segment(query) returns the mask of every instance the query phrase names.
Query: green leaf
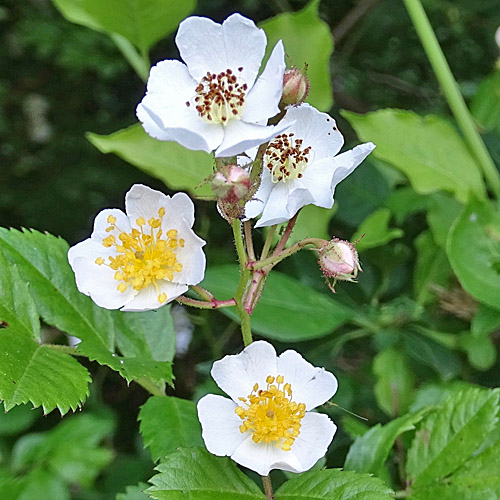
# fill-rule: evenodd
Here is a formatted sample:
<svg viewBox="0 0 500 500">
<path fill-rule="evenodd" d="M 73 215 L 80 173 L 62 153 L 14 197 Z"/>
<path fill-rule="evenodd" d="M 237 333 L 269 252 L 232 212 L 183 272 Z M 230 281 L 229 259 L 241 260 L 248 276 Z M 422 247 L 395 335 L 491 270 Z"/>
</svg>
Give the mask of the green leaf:
<svg viewBox="0 0 500 500">
<path fill-rule="evenodd" d="M 390 210 L 386 208 L 381 208 L 369 215 L 362 223 L 352 238 L 353 241 L 359 240 L 356 246 L 357 250 L 360 251 L 384 245 L 392 240 L 403 236 L 403 231 L 398 228 L 390 230 L 388 226 L 391 215 Z"/>
<path fill-rule="evenodd" d="M 329 67 L 329 60 L 333 50 L 333 41 L 329 26 L 318 17 L 319 0 L 312 0 L 304 9 L 298 12 L 285 12 L 258 24 L 266 31 L 268 39 L 267 54 L 268 57 L 277 42 L 282 39 L 287 57 L 287 66 L 293 66 L 300 69 L 307 63 L 307 75 L 310 80 L 310 92 L 306 101 L 322 111 L 327 111 L 331 108 L 333 103 Z"/>
<path fill-rule="evenodd" d="M 450 229 L 457 218 L 463 209 L 463 205 L 457 201 L 448 194 L 442 192 L 440 193 L 436 193 L 429 197 L 428 205 L 427 220 L 435 242 L 441 248 L 446 248 L 446 243 Z"/>
<path fill-rule="evenodd" d="M 480 337 L 486 335 L 495 331 L 500 327 L 500 312 L 482 304 L 479 304 L 477 312 L 474 317 L 471 323 L 471 333 L 476 337 Z"/>
<path fill-rule="evenodd" d="M 51 472 L 41 468 L 36 468 L 22 478 L 16 486 L 18 496 L 12 496 L 8 493 L 1 498 L 12 500 L 40 500 L 41 494 L 46 498 L 50 499 L 65 500 L 70 500 L 69 487 L 59 478 Z M 0 485 L 0 494 L 3 494 L 4 492 Z"/>
<path fill-rule="evenodd" d="M 0 251 L 0 297 L 2 297 L 0 304 L 0 327 L 4 327 L 9 326 L 30 336 L 40 339 L 40 324 L 35 304 L 29 292 L 28 285 L 20 279 L 19 273 L 17 267 L 8 263 Z"/>
<path fill-rule="evenodd" d="M 234 500 L 264 500 L 264 495 L 252 480 L 240 471 L 232 460 L 226 457 L 216 457 L 202 448 L 182 448 L 169 455 L 165 459 L 156 469 L 160 472 L 149 481 L 154 485 L 146 491 L 152 498 L 159 500 L 179 500 L 183 498 L 193 500 L 219 500 L 223 498 Z"/>
<path fill-rule="evenodd" d="M 198 189 L 194 188 L 213 172 L 214 161 L 212 156 L 202 151 L 191 151 L 174 142 L 166 141 L 159 141 L 151 137 L 145 132 L 139 123 L 127 128 L 106 136 L 88 133 L 87 138 L 93 145 L 103 153 L 113 153 L 152 176 L 162 180 L 170 189 L 187 191 L 194 196 L 204 196 L 213 194 L 209 186 L 205 184 Z"/>
<path fill-rule="evenodd" d="M 144 492 L 147 487 L 147 485 L 143 483 L 138 484 L 140 485 L 134 486 L 128 486 L 125 493 L 121 493 L 116 496 L 116 500 L 148 500 L 150 497 L 146 494 Z"/>
<path fill-rule="evenodd" d="M 286 246 L 288 247 L 305 238 L 313 237 L 328 240 L 330 239 L 328 229 L 329 223 L 334 214 L 334 210 L 321 208 L 314 205 L 307 205 L 302 209 Z"/>
<path fill-rule="evenodd" d="M 394 109 L 385 109 L 364 115 L 359 115 L 344 111 L 343 115 L 354 128 L 361 140 L 374 142 L 377 146 L 372 155 L 392 165 L 407 175 L 413 187 L 418 193 L 425 194 L 443 190 L 452 192 L 458 200 L 464 202 L 471 192 L 481 198 L 485 198 L 485 191 L 479 167 L 460 136 L 448 122 L 436 116 L 421 117 L 412 112 Z"/>
<path fill-rule="evenodd" d="M 415 489 L 432 483 L 452 473 L 466 462 L 480 446 L 497 422 L 498 403 L 500 394 L 498 390 L 469 389 L 450 397 L 443 405 L 442 409 L 434 412 L 424 419 L 417 432 L 408 453 L 407 470 L 408 479 Z"/>
<path fill-rule="evenodd" d="M 391 499 L 392 490 L 385 485 L 383 481 L 367 474 L 360 474 L 350 471 L 344 471 L 337 469 L 325 469 L 325 470 L 306 472 L 288 481 L 279 488 L 275 496 L 276 500 L 311 500 L 315 499 L 336 500 L 387 500 Z"/>
<path fill-rule="evenodd" d="M 446 249 L 452 267 L 464 289 L 476 299 L 495 309 L 500 311 L 500 215 L 494 206 L 489 202 L 481 202 L 472 197 L 450 230 Z"/>
<path fill-rule="evenodd" d="M 185 447 L 202 446 L 201 429 L 197 416 L 196 405 L 191 401 L 173 397 L 153 396 L 142 406 L 138 418 L 140 422 L 140 430 L 145 447 L 149 448 L 153 461 L 157 461 L 172 452 L 179 447 Z"/>
<path fill-rule="evenodd" d="M 325 295 L 303 285 L 298 281 L 279 272 L 273 270 L 269 276 L 261 298 L 252 316 L 252 329 L 257 333 L 267 338 L 291 342 L 316 338 L 327 335 L 357 314 L 347 307 Z M 234 295 L 239 278 L 239 270 L 233 264 L 209 268 L 201 285 L 209 289 L 219 299 L 229 299 Z M 239 317 L 233 308 L 225 308 L 220 311 L 239 322 Z"/>
<path fill-rule="evenodd" d="M 2 411 L 0 406 L 0 436 L 7 436 L 21 433 L 31 427 L 36 420 L 41 416 L 41 412 L 25 405 L 13 407 L 7 412 Z"/>
<path fill-rule="evenodd" d="M 187 0 L 180 2 L 166 2 L 162 0 L 107 0 L 103 2 L 99 0 L 53 0 L 54 4 L 68 20 L 101 31 L 120 34 L 132 43 L 145 54 L 151 46 L 174 30 L 181 21 L 193 11 L 195 4 L 195 0 Z"/>
<path fill-rule="evenodd" d="M 125 335 L 119 329 L 122 312 L 105 310 L 94 305 L 92 301 L 77 290 L 73 273 L 67 261 L 68 246 L 66 242 L 49 234 L 43 234 L 36 231 L 19 231 L 0 228 L 0 247 L 7 258 L 18 266 L 21 277 L 29 283 L 29 289 L 45 322 L 82 340 L 78 347 L 79 351 L 91 359 L 108 366 L 117 371 L 129 381 L 145 376 L 155 381 L 165 380 L 171 382 L 172 378 L 171 363 L 157 360 L 149 356 L 120 357 L 114 353 L 116 335 Z"/>
<path fill-rule="evenodd" d="M 375 358 L 373 364 L 373 370 L 377 378 L 374 390 L 378 405 L 385 413 L 391 416 L 402 414 L 406 412 L 413 396 L 414 376 L 406 357 L 403 353 L 395 349 L 386 349 L 378 354 Z"/>
<path fill-rule="evenodd" d="M 344 466 L 345 470 L 353 470 L 357 472 L 372 473 L 378 476 L 382 475 L 382 469 L 387 459 L 397 437 L 404 433 L 415 429 L 415 425 L 422 420 L 430 408 L 425 408 L 416 413 L 409 413 L 403 416 L 393 420 L 385 425 L 378 424 L 370 429 L 364 434 L 356 439 L 349 449 Z"/>
<path fill-rule="evenodd" d="M 496 349 L 494 344 L 488 336 L 477 337 L 468 332 L 459 337 L 459 346 L 467 353 L 470 364 L 476 369 L 483 371 L 490 369 L 495 364 L 496 358 Z"/>
<path fill-rule="evenodd" d="M 415 213 L 427 210 L 429 202 L 429 197 L 416 193 L 411 186 L 402 186 L 404 187 L 394 188 L 386 201 L 385 206 L 390 210 L 398 224 L 402 224 L 407 217 Z"/>
<path fill-rule="evenodd" d="M 90 379 L 88 371 L 69 355 L 58 352 L 37 343 L 23 332 L 10 327 L 5 329 L 0 329 L 0 399 L 4 400 L 6 412 L 16 405 L 31 402 L 34 407 L 42 406 L 45 413 L 49 413 L 57 407 L 62 415 L 81 406 L 89 393 L 88 386 Z"/>
<path fill-rule="evenodd" d="M 446 254 L 443 249 L 437 246 L 430 231 L 425 231 L 418 236 L 415 240 L 415 246 L 418 252 L 414 274 L 414 291 L 417 302 L 421 304 L 425 304 L 433 300 L 435 296 L 432 290 L 432 285 L 439 285 L 443 286 L 447 284 L 452 273 Z"/>
<path fill-rule="evenodd" d="M 482 81 L 471 103 L 471 112 L 478 123 L 487 131 L 495 130 L 500 132 L 500 72 L 498 69 Z"/>
</svg>

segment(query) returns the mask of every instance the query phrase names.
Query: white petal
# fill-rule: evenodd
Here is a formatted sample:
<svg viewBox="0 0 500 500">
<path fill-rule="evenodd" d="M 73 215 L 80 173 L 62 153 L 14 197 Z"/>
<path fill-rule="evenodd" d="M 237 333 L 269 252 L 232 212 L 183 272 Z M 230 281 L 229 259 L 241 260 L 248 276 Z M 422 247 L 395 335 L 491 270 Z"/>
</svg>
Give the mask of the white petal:
<svg viewBox="0 0 500 500">
<path fill-rule="evenodd" d="M 293 350 L 288 350 L 281 354 L 278 359 L 278 368 L 279 374 L 283 375 L 286 382 L 291 384 L 293 396 L 293 400 L 298 403 L 304 403 L 308 411 L 328 401 L 336 392 L 338 385 L 337 381 L 333 374 L 327 371 L 323 368 L 315 367 L 304 359 L 299 353 Z"/>
<path fill-rule="evenodd" d="M 187 225 L 180 221 L 175 228 L 178 229 L 178 237 L 185 240 L 184 247 L 178 247 L 176 250 L 177 259 L 183 266 L 181 271 L 174 273 L 174 277 L 173 281 L 189 285 L 196 285 L 202 281 L 204 277 L 206 265 L 206 260 L 205 255 L 202 249 L 206 242 L 195 234 Z"/>
<path fill-rule="evenodd" d="M 312 147 L 311 161 L 315 161 L 322 158 L 336 155 L 342 147 L 344 140 L 342 135 L 338 130 L 334 119 L 327 114 L 320 112 L 315 108 L 305 103 L 298 106 L 292 106 L 288 108 L 285 116 L 282 121 L 286 123 L 294 121 L 294 123 L 287 132 L 291 132 L 295 133 L 295 139 L 299 138 L 303 140 L 302 148 Z"/>
<path fill-rule="evenodd" d="M 125 203 L 127 215 L 130 219 L 131 223 L 135 225 L 136 218 L 142 217 L 147 221 L 151 218 L 159 218 L 158 210 L 162 207 L 166 209 L 171 199 L 170 197 L 159 191 L 151 189 L 147 186 L 140 184 L 135 184 L 127 193 L 125 197 Z"/>
<path fill-rule="evenodd" d="M 240 120 L 232 120 L 224 127 L 224 137 L 221 144 L 215 153 L 215 157 L 230 156 L 238 155 L 243 152 L 260 145 L 270 140 L 290 127 L 289 123 L 283 124 L 282 122 L 273 126 L 268 126 L 246 123 Z"/>
<path fill-rule="evenodd" d="M 261 218 L 255 226 L 256 227 L 262 227 L 276 224 L 290 220 L 295 214 L 290 214 L 288 210 L 288 203 L 290 192 L 292 182 L 284 183 L 280 182 L 275 184 L 264 207 Z"/>
<path fill-rule="evenodd" d="M 115 209 L 105 209 L 95 217 L 93 231 L 90 238 L 97 243 L 102 244 L 102 240 L 108 236 L 113 235 L 117 240 L 121 230 L 122 231 L 127 233 L 131 231 L 131 226 L 128 218 L 121 210 Z M 107 220 L 109 216 L 115 217 L 116 219 L 115 229 L 109 232 L 105 231 L 111 225 Z M 106 250 L 106 247 L 102 248 Z"/>
<path fill-rule="evenodd" d="M 145 311 L 157 309 L 170 302 L 188 290 L 188 286 L 181 284 L 173 283 L 166 280 L 161 280 L 157 282 L 157 288 L 152 284 L 145 288 L 138 291 L 134 298 L 126 304 L 127 305 L 120 310 L 124 311 Z M 166 293 L 167 297 L 167 301 L 163 303 L 159 303 L 158 296 L 162 293 Z"/>
<path fill-rule="evenodd" d="M 137 115 L 147 133 L 153 137 L 162 140 L 176 141 L 191 150 L 203 150 L 209 152 L 217 147 L 221 142 L 223 135 L 222 125 L 211 124 L 202 120 L 191 101 L 195 95 L 196 82 L 190 75 L 185 65 L 178 61 L 168 60 L 160 62 L 152 68 L 148 82 L 148 90 L 145 96 L 137 108 Z"/>
<path fill-rule="evenodd" d="M 252 392 L 255 382 L 261 388 L 266 386 L 266 378 L 269 374 L 273 376 L 277 375 L 277 361 L 276 353 L 273 346 L 267 342 L 263 341 L 255 341 L 243 350 L 240 354 L 234 355 L 227 355 L 222 359 L 214 362 L 211 372 L 212 377 L 220 388 L 226 393 L 238 404 L 238 397 L 246 397 Z"/>
<path fill-rule="evenodd" d="M 180 215 L 189 227 L 192 227 L 194 223 L 194 204 L 188 195 L 184 193 L 176 193 L 170 198 L 164 219 L 165 225 L 170 225 L 175 228 L 175 224 L 170 220 L 178 219 Z"/>
<path fill-rule="evenodd" d="M 238 430 L 242 420 L 236 415 L 235 410 L 237 406 L 232 400 L 218 395 L 209 394 L 200 399 L 197 405 L 198 417 L 202 427 L 202 437 L 209 452 L 219 456 L 230 456 L 239 445 L 248 438 L 248 434 L 243 434 Z"/>
<path fill-rule="evenodd" d="M 280 111 L 278 105 L 282 96 L 283 84 L 283 75 L 286 67 L 284 59 L 284 50 L 282 41 L 278 41 L 268 61 L 265 69 L 259 77 L 251 91 L 247 94 L 242 120 L 246 122 L 256 123 L 274 116 Z"/>
<path fill-rule="evenodd" d="M 251 87 L 257 75 L 265 51 L 266 39 L 264 31 L 256 27 L 252 21 L 238 14 L 234 14 L 225 20 L 222 26 L 206 18 L 198 17 L 189 17 L 180 24 L 176 39 L 176 43 L 182 58 L 188 66 L 190 74 L 198 81 L 208 72 L 217 73 L 231 69 Z M 236 71 L 242 66 L 242 71 Z"/>
<path fill-rule="evenodd" d="M 332 181 L 332 188 L 335 188 L 335 186 L 347 177 L 368 155 L 376 146 L 370 142 L 359 145 L 352 149 L 341 154 L 334 158 L 335 164 L 335 169 Z"/>
<path fill-rule="evenodd" d="M 307 189 L 313 200 L 312 204 L 320 207 L 330 209 L 333 205 L 333 192 L 331 184 L 335 167 L 334 158 L 324 158 L 312 163 L 306 170 L 302 178 L 296 180 L 296 185 L 303 189 Z"/>
<path fill-rule="evenodd" d="M 249 219 L 254 218 L 261 214 L 274 186 L 271 180 L 271 176 L 267 168 L 262 173 L 261 183 L 257 191 L 253 197 L 250 201 L 246 203 L 245 208 L 245 217 Z"/>
<path fill-rule="evenodd" d="M 250 435 L 235 451 L 231 456 L 234 461 L 254 471 L 263 476 L 268 475 L 271 470 L 276 469 L 284 470 L 294 472 L 302 467 L 296 456 L 290 451 L 285 451 L 278 447 L 274 444 L 254 443 Z"/>
<path fill-rule="evenodd" d="M 289 453 L 293 454 L 300 464 L 295 470 L 291 469 L 285 469 L 294 472 L 303 472 L 310 469 L 318 460 L 326 454 L 328 447 L 332 440 L 337 428 L 335 424 L 325 414 L 307 412 L 301 421 L 301 427 L 299 436 L 296 439 Z"/>
</svg>

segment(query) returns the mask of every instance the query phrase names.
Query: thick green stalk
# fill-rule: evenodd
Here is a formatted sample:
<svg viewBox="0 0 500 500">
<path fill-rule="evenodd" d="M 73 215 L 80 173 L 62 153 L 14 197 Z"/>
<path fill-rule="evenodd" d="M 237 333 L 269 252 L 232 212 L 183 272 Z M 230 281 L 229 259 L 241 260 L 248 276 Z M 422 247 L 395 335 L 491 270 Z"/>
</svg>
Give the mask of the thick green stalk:
<svg viewBox="0 0 500 500">
<path fill-rule="evenodd" d="M 469 147 L 481 168 L 489 186 L 497 198 L 500 198 L 500 175 L 495 166 L 488 151 L 477 130 L 456 82 L 454 78 L 427 16 L 424 10 L 420 0 L 403 0 L 436 76 L 443 91 L 450 107 Z"/>
</svg>

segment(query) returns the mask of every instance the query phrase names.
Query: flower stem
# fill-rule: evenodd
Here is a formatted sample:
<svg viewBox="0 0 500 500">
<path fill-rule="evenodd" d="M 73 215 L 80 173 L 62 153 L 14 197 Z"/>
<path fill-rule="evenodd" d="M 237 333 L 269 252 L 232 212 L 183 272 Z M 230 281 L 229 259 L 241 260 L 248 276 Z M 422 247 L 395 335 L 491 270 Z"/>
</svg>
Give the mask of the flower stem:
<svg viewBox="0 0 500 500">
<path fill-rule="evenodd" d="M 300 212 L 300 209 L 291 220 L 290 218 L 284 233 L 274 252 L 274 256 L 278 254 L 282 251 L 286 244 L 290 236 L 297 219 Z"/>
<path fill-rule="evenodd" d="M 164 387 L 160 387 L 147 378 L 146 377 L 142 377 L 140 378 L 135 380 L 135 382 L 142 386 L 145 389 L 151 394 L 155 396 L 166 396 L 165 392 Z"/>
<path fill-rule="evenodd" d="M 266 497 L 266 500 L 274 500 L 274 495 L 272 487 L 271 479 L 270 479 L 269 475 L 265 476 L 262 476 L 262 480 Z"/>
<path fill-rule="evenodd" d="M 253 244 L 253 240 L 251 230 L 251 225 L 250 221 L 245 221 L 244 224 L 244 228 L 246 244 L 247 248 L 248 256 L 250 260 L 255 260 L 255 254 Z"/>
<path fill-rule="evenodd" d="M 261 260 L 266 259 L 267 256 L 275 233 L 278 225 L 274 225 L 270 227 L 270 228 L 266 239 L 264 245 L 261 255 Z"/>
<path fill-rule="evenodd" d="M 233 307 L 237 305 L 235 299 L 223 300 L 216 300 L 215 298 L 209 301 L 202 301 L 183 296 L 176 297 L 177 302 L 181 304 L 201 309 L 218 309 L 228 307 Z"/>
<path fill-rule="evenodd" d="M 500 198 L 500 175 L 495 166 L 487 149 L 476 128 L 444 55 L 420 0 L 403 0 L 425 51 L 454 116 L 472 153 L 476 158 L 490 187 L 497 198 Z"/>
</svg>

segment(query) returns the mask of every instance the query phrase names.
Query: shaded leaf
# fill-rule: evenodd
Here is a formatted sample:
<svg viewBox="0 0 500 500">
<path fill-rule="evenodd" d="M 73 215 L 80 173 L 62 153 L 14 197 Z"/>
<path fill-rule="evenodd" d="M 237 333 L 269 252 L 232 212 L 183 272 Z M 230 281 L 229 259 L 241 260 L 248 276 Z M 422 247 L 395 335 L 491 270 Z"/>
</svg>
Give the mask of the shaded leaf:
<svg viewBox="0 0 500 500">
<path fill-rule="evenodd" d="M 144 493 L 148 486 L 143 483 L 138 484 L 140 485 L 134 486 L 128 486 L 125 493 L 121 493 L 116 496 L 116 500 L 147 500 L 151 497 Z"/>
<path fill-rule="evenodd" d="M 141 408 L 138 418 L 140 422 L 140 430 L 145 447 L 149 448 L 153 460 L 156 461 L 174 451 L 179 447 L 202 446 L 201 427 L 198 418 L 195 404 L 191 401 L 173 397 L 154 396 L 149 398 Z"/>
<path fill-rule="evenodd" d="M 353 241 L 360 240 L 356 245 L 357 251 L 362 251 L 371 248 L 382 246 L 396 238 L 400 238 L 403 236 L 403 232 L 400 228 L 390 229 L 388 227 L 391 214 L 389 209 L 385 208 L 381 208 L 369 215 L 362 223 L 352 238 Z"/>
</svg>

